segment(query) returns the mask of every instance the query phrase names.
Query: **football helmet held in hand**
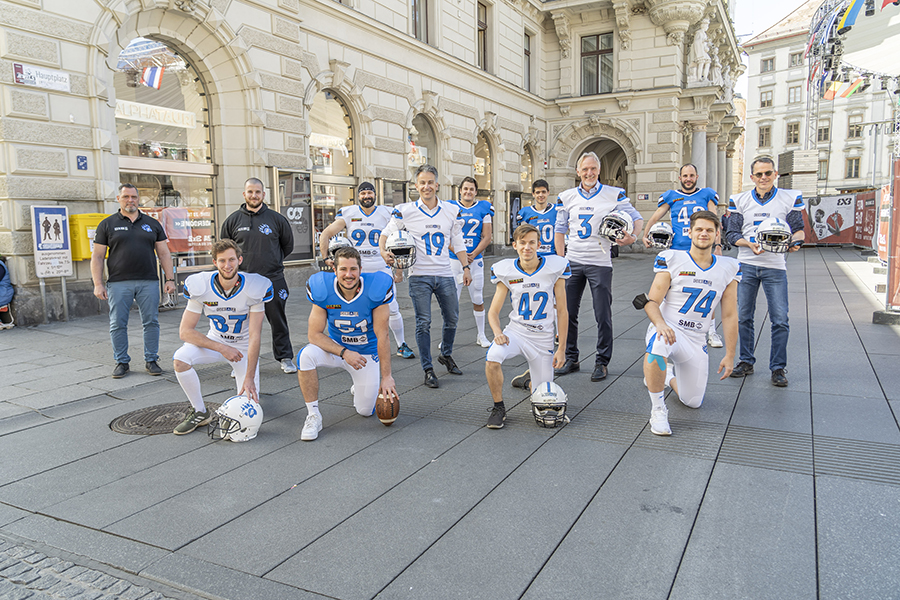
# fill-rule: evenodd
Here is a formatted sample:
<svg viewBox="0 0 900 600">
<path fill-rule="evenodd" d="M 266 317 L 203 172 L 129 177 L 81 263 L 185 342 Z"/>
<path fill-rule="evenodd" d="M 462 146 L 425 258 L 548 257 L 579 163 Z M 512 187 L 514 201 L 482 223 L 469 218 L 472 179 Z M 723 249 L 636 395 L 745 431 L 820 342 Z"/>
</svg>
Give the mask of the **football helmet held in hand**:
<svg viewBox="0 0 900 600">
<path fill-rule="evenodd" d="M 630 214 L 620 210 L 616 210 L 603 217 L 599 229 L 599 234 L 615 242 L 627 235 L 631 235 L 633 231 L 633 220 Z"/>
<path fill-rule="evenodd" d="M 400 230 L 391 234 L 386 240 L 385 247 L 394 257 L 393 269 L 407 269 L 415 263 L 416 259 L 416 248 L 415 243 L 409 233 L 404 230 Z"/>
<path fill-rule="evenodd" d="M 792 233 L 790 227 L 785 221 L 775 217 L 770 217 L 760 222 L 756 229 L 755 240 L 764 251 L 775 253 L 787 253 L 790 249 L 792 238 Z"/>
<path fill-rule="evenodd" d="M 670 224 L 665 222 L 656 222 L 650 229 L 647 236 L 650 242 L 650 247 L 658 249 L 666 249 L 670 248 L 674 237 L 674 233 Z"/>
<path fill-rule="evenodd" d="M 246 396 L 234 396 L 229 398 L 216 410 L 217 420 L 209 424 L 208 429 L 209 436 L 214 439 L 224 439 L 236 442 L 248 441 L 256 437 L 263 420 L 263 411 L 259 403 Z M 247 376 L 252 376 L 249 372 Z"/>
<path fill-rule="evenodd" d="M 569 423 L 569 418 L 565 415 L 567 398 L 565 393 L 560 386 L 552 382 L 544 382 L 535 386 L 531 398 L 532 412 L 536 422 L 542 427 L 553 428 L 563 423 Z"/>
</svg>

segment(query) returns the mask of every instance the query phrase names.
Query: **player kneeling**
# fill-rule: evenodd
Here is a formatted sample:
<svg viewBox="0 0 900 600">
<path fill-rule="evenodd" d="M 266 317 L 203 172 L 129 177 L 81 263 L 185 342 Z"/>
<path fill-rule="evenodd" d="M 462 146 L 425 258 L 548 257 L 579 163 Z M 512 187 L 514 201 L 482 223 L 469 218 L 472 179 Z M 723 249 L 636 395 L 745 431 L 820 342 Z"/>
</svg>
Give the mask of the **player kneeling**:
<svg viewBox="0 0 900 600">
<path fill-rule="evenodd" d="M 740 265 L 736 259 L 712 254 L 720 222 L 714 212 L 698 210 L 690 218 L 691 250 L 665 250 L 657 256 L 654 266 L 655 276 L 644 309 L 651 321 L 646 337 L 647 347 L 643 370 L 652 405 L 650 424 L 651 432 L 657 435 L 671 435 L 664 395 L 665 386 L 670 385 L 685 406 L 699 409 L 704 397 L 708 378 L 709 360 L 705 339 L 716 307 L 721 301 L 726 353 L 719 366 L 720 380 L 728 377 L 732 370 L 738 333 L 737 308 L 737 285 L 741 278 Z"/>
<path fill-rule="evenodd" d="M 242 260 L 241 248 L 231 239 L 222 239 L 214 244 L 211 253 L 217 271 L 196 273 L 185 279 L 184 294 L 188 301 L 179 328 L 180 338 L 186 343 L 174 353 L 174 368 L 178 381 L 192 405 L 193 411 L 172 433 L 182 436 L 211 421 L 212 417 L 204 405 L 199 377 L 193 366 L 226 361 L 233 367 L 239 396 L 246 396 L 254 404 L 258 403 L 259 374 L 258 363 L 262 325 L 265 314 L 264 304 L 274 297 L 271 281 L 258 274 L 237 272 Z M 209 332 L 205 335 L 195 329 L 202 313 L 210 320 Z"/>
<path fill-rule="evenodd" d="M 373 414 L 379 393 L 393 401 L 397 398 L 390 362 L 391 354 L 389 336 L 389 305 L 393 297 L 393 279 L 383 272 L 361 273 L 361 258 L 356 248 L 346 247 L 336 251 L 334 257 L 334 273 L 318 272 L 307 281 L 307 296 L 313 305 L 308 322 L 308 338 L 311 342 L 302 349 L 297 358 L 299 385 L 309 413 L 301 433 L 301 439 L 305 441 L 315 440 L 322 428 L 322 418 L 318 406 L 319 385 L 316 367 L 343 368 L 351 374 L 353 382 L 352 390 L 354 406 L 359 414 L 368 417 Z"/>
<path fill-rule="evenodd" d="M 486 374 L 494 405 L 486 427 L 496 429 L 502 428 L 506 417 L 506 410 L 502 399 L 503 376 L 501 365 L 507 358 L 523 355 L 528 362 L 533 391 L 540 384 L 552 382 L 554 369 L 563 366 L 568 326 L 564 280 L 570 276 L 569 262 L 564 258 L 555 255 L 539 256 L 540 238 L 537 228 L 524 223 L 515 229 L 513 246 L 520 258 L 503 260 L 494 264 L 491 270 L 491 282 L 497 286 L 487 317 L 495 338 L 487 351 Z M 501 330 L 500 314 L 507 294 L 511 294 L 512 308 L 509 325 Z M 559 333 L 559 349 L 554 353 L 554 322 Z"/>
</svg>

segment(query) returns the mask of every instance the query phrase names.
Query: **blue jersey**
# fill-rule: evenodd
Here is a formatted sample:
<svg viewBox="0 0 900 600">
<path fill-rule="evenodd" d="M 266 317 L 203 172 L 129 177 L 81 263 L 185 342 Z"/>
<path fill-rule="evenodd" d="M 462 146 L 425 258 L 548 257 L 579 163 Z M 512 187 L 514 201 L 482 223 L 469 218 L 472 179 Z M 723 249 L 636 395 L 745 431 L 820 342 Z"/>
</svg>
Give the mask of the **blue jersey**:
<svg viewBox="0 0 900 600">
<path fill-rule="evenodd" d="M 547 206 L 543 212 L 537 210 L 532 206 L 528 206 L 521 209 L 517 216 L 517 226 L 521 224 L 529 224 L 535 226 L 538 230 L 540 238 L 540 245 L 538 251 L 538 256 L 555 255 L 555 234 L 554 229 L 556 221 L 556 206 L 548 202 Z"/>
<path fill-rule="evenodd" d="M 493 205 L 489 202 L 484 200 L 478 200 L 471 207 L 467 208 L 457 201 L 449 201 L 459 206 L 459 212 L 458 219 L 463 222 L 462 233 L 466 246 L 466 252 L 472 252 L 482 240 L 482 236 L 483 224 L 492 222 L 494 211 Z M 451 254 L 451 259 L 458 260 L 455 254 Z M 474 258 L 476 259 L 483 258 L 481 253 Z"/>
<path fill-rule="evenodd" d="M 319 272 L 310 277 L 307 283 L 307 296 L 312 303 L 326 310 L 328 322 L 327 331 L 330 338 L 342 346 L 362 354 L 377 356 L 377 339 L 374 332 L 373 311 L 377 307 L 390 302 L 393 298 L 393 278 L 383 272 L 361 273 L 361 285 L 357 294 L 352 300 L 346 300 L 337 289 L 337 278 L 333 272 Z"/>
<path fill-rule="evenodd" d="M 669 190 L 660 197 L 658 207 L 669 204 L 671 220 L 674 236 L 671 248 L 681 250 L 691 250 L 691 241 L 689 237 L 690 217 L 696 211 L 707 210 L 710 201 L 718 205 L 718 194 L 711 188 L 701 188 L 689 194 L 679 190 Z"/>
</svg>

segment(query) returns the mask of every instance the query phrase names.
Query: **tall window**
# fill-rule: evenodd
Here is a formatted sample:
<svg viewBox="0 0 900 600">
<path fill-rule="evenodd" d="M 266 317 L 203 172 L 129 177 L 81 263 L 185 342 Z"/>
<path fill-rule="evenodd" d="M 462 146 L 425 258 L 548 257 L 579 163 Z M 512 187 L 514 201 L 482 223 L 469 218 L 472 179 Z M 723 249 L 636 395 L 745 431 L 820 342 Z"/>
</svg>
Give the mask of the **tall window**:
<svg viewBox="0 0 900 600">
<path fill-rule="evenodd" d="M 477 5 L 477 56 L 478 66 L 482 69 L 488 71 L 488 7 L 480 1 Z"/>
<path fill-rule="evenodd" d="M 862 119 L 863 119 L 862 115 L 851 115 L 848 120 L 848 132 L 847 136 L 849 139 L 862 138 Z"/>
<path fill-rule="evenodd" d="M 771 125 L 759 126 L 758 145 L 760 147 L 771 147 Z"/>
<path fill-rule="evenodd" d="M 852 179 L 859 178 L 860 164 L 860 160 L 859 156 L 854 158 L 848 158 L 846 162 L 846 179 Z"/>
<path fill-rule="evenodd" d="M 774 58 L 761 59 L 761 65 L 760 72 L 764 73 L 769 72 L 774 70 Z"/>
<path fill-rule="evenodd" d="M 326 90 L 320 92 L 315 96 L 313 104 L 309 111 L 309 121 L 311 132 L 309 136 L 310 159 L 313 172 L 325 175 L 354 176 L 352 127 L 349 114 L 341 100 L 331 92 Z"/>
<path fill-rule="evenodd" d="M 525 32 L 524 39 L 524 55 L 523 59 L 524 67 L 524 84 L 523 86 L 526 91 L 531 91 L 531 35 Z"/>
<path fill-rule="evenodd" d="M 830 120 L 820 120 L 818 124 L 817 131 L 817 142 L 826 142 L 830 141 Z"/>
<path fill-rule="evenodd" d="M 802 100 L 802 95 L 801 91 L 803 86 L 793 86 L 789 88 L 789 103 L 800 103 Z"/>
<path fill-rule="evenodd" d="M 818 165 L 817 178 L 820 180 L 826 180 L 828 175 L 828 159 L 821 159 L 818 161 Z"/>
<path fill-rule="evenodd" d="M 792 53 L 790 56 L 790 67 L 797 67 L 802 66 L 803 56 L 802 51 L 797 53 Z"/>
<path fill-rule="evenodd" d="M 760 107 L 762 108 L 773 107 L 773 91 L 769 90 L 767 91 L 762 91 L 760 94 Z"/>
<path fill-rule="evenodd" d="M 411 0 L 413 31 L 413 35 L 419 40 L 425 43 L 429 43 L 427 22 L 428 14 L 428 0 Z"/>
<path fill-rule="evenodd" d="M 608 93 L 612 91 L 613 71 L 612 53 L 613 33 L 581 37 L 581 61 L 582 95 L 590 95 L 602 93 Z"/>
<path fill-rule="evenodd" d="M 791 145 L 800 143 L 800 122 L 787 123 L 786 134 L 786 144 Z"/>
</svg>

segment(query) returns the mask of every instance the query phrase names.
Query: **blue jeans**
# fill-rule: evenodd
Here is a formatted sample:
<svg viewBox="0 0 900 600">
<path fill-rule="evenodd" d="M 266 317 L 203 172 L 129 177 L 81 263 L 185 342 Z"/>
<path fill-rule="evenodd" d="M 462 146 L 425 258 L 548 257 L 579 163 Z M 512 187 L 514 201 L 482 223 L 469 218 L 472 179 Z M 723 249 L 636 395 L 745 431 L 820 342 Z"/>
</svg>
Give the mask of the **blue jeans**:
<svg viewBox="0 0 900 600">
<path fill-rule="evenodd" d="M 771 346 L 769 367 L 772 371 L 785 368 L 787 363 L 787 345 L 789 334 L 788 309 L 788 291 L 786 270 L 760 267 L 741 263 L 742 278 L 738 285 L 739 328 L 740 348 L 740 361 L 755 364 L 755 358 L 753 353 L 755 340 L 754 325 L 754 316 L 758 291 L 761 284 L 766 297 L 771 325 Z"/>
<path fill-rule="evenodd" d="M 409 276 L 409 293 L 413 303 L 416 322 L 416 340 L 419 351 L 420 360 L 423 370 L 432 369 L 432 359 L 430 351 L 431 335 L 431 298 L 433 294 L 437 299 L 443 319 L 441 354 L 445 356 L 450 356 L 452 352 L 458 320 L 459 306 L 456 294 L 455 278 L 438 276 Z"/>
<path fill-rule="evenodd" d="M 159 280 L 130 280 L 107 283 L 110 324 L 110 335 L 116 363 L 129 363 L 127 326 L 132 303 L 137 301 L 143 329 L 143 341 L 145 362 L 158 361 L 159 331 L 158 313 L 160 294 Z"/>
</svg>

